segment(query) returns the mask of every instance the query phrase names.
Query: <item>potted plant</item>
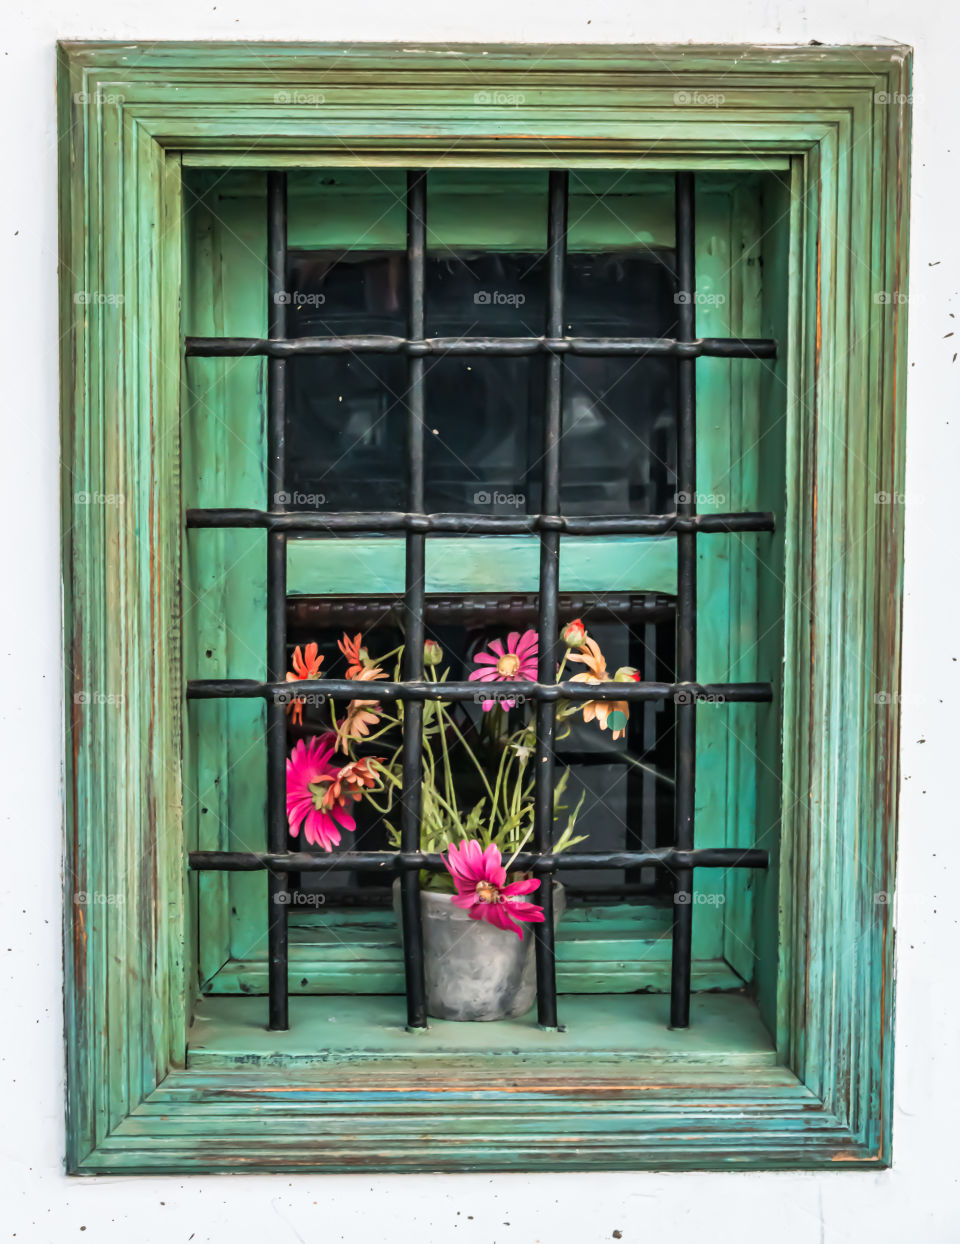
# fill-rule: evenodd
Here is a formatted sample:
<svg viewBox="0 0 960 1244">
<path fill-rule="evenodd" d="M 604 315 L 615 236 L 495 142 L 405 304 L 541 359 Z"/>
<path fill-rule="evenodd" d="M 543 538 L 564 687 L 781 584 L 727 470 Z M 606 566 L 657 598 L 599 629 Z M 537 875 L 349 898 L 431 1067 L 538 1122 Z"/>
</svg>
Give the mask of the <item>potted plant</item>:
<svg viewBox="0 0 960 1244">
<path fill-rule="evenodd" d="M 528 709 L 510 692 L 509 683 L 537 679 L 537 634 L 531 630 L 494 640 L 475 656 L 471 680 L 478 682 L 479 719 L 462 705 L 430 700 L 423 707 L 420 849 L 440 855 L 446 871 L 420 874 L 428 1014 L 453 1020 L 492 1020 L 524 1014 L 536 1000 L 532 937 L 524 936 L 525 927 L 544 920 L 542 907 L 532 899 L 542 882 L 511 866 L 534 835 L 534 732 Z M 401 842 L 393 817 L 402 786 L 400 741 L 405 707 L 357 697 L 339 718 L 331 705 L 331 730 L 297 742 L 287 762 L 287 812 L 291 835 L 329 851 L 356 828 L 352 805 L 364 799 L 385 819 L 392 846 Z M 559 680 L 568 661 L 584 666 L 571 680 L 592 683 L 639 678 L 629 666 L 609 675 L 600 649 L 577 619 L 562 630 L 565 654 L 556 674 Z M 386 678 L 386 663 L 395 662 L 394 679 L 399 680 L 403 646 L 372 659 L 361 638 L 344 634 L 338 645 L 347 661 L 346 677 L 361 683 Z M 580 713 L 617 739 L 626 729 L 629 708 L 625 701 L 560 702 L 557 711 L 560 737 L 569 730 L 568 718 Z M 584 796 L 571 811 L 563 802 L 570 773 L 566 770 L 554 787 L 555 853 L 584 839 L 573 834 Z M 288 681 L 319 677 L 321 658 L 316 643 L 295 650 Z M 427 678 L 442 684 L 449 676 L 439 644 L 428 639 L 423 656 Z M 563 886 L 554 880 L 554 918 L 558 921 L 565 907 Z M 303 702 L 294 695 L 287 709 L 301 723 Z M 370 755 L 372 744 L 393 740 L 387 755 Z M 393 887 L 397 906 L 399 880 Z"/>
</svg>

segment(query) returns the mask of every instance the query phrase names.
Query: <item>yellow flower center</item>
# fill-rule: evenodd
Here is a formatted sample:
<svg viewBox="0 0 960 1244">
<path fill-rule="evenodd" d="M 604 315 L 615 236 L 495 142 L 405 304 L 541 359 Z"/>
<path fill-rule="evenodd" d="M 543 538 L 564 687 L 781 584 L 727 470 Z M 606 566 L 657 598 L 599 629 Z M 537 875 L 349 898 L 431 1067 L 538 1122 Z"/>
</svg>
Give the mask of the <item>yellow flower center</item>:
<svg viewBox="0 0 960 1244">
<path fill-rule="evenodd" d="M 495 886 L 485 881 L 481 881 L 477 883 L 475 893 L 482 901 L 491 902 L 496 902 L 499 898 L 499 892 Z"/>
<path fill-rule="evenodd" d="M 497 667 L 497 673 L 506 678 L 510 678 L 515 676 L 520 666 L 520 658 L 514 653 L 506 653 L 498 660 Z"/>
</svg>

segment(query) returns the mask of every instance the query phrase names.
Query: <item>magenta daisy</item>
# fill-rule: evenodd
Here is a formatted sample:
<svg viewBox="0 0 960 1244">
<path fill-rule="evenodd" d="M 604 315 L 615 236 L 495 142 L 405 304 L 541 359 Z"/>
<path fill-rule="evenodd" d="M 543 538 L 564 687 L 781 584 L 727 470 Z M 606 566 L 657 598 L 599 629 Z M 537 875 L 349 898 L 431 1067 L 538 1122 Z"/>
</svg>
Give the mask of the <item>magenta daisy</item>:
<svg viewBox="0 0 960 1244">
<path fill-rule="evenodd" d="M 510 632 L 506 641 L 494 640 L 488 645 L 490 651 L 478 653 L 474 659 L 478 667 L 469 675 L 469 679 L 487 682 L 535 681 L 537 677 L 538 653 L 538 635 L 533 629 L 522 632 Z M 498 702 L 504 710 L 514 708 L 515 699 L 497 697 L 483 700 L 482 707 L 484 712 L 490 711 Z"/>
<path fill-rule="evenodd" d="M 520 896 L 531 893 L 541 885 L 538 879 L 522 880 L 506 885 L 506 874 L 499 849 L 492 844 L 484 851 L 476 840 L 467 840 L 458 847 L 453 843 L 449 848 L 444 862 L 454 881 L 458 893 L 451 900 L 455 905 L 467 911 L 471 919 L 484 920 L 502 929 L 515 932 L 522 938 L 523 932 L 519 922 L 535 923 L 544 921 L 543 910 L 536 904 L 524 901 Z"/>
<path fill-rule="evenodd" d="M 287 784 L 286 807 L 290 834 L 297 838 L 302 822 L 307 843 L 321 846 L 326 852 L 341 840 L 340 828 L 353 832 L 356 822 L 345 806 L 350 797 L 334 784 L 343 766 L 334 757 L 336 738 L 332 733 L 298 741 L 286 763 Z"/>
</svg>

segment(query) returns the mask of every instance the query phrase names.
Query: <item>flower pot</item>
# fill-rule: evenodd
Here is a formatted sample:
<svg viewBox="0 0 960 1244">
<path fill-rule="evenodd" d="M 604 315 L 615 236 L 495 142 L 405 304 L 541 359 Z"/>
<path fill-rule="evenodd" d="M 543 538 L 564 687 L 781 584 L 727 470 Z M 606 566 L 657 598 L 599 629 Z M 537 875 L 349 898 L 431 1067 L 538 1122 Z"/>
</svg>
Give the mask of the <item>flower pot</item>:
<svg viewBox="0 0 960 1244">
<path fill-rule="evenodd" d="M 472 920 L 467 912 L 451 903 L 452 894 L 421 889 L 421 902 L 427 1011 L 430 1017 L 458 1021 L 489 1021 L 519 1016 L 530 1010 L 536 999 L 536 975 L 534 953 L 534 925 L 524 925 L 523 938 L 481 920 Z M 565 892 L 560 882 L 553 882 L 554 927 L 565 910 Z M 400 882 L 393 882 L 393 907 L 400 916 Z"/>
</svg>

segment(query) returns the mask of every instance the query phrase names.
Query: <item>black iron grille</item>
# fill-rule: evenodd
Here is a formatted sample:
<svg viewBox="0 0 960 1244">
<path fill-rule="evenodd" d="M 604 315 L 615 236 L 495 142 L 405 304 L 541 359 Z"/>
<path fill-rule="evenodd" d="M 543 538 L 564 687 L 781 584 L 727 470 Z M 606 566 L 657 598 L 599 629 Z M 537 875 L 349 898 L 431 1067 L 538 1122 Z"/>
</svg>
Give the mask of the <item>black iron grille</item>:
<svg viewBox="0 0 960 1244">
<path fill-rule="evenodd" d="M 444 869 L 441 857 L 420 852 L 421 729 L 424 700 L 473 701 L 478 688 L 471 682 L 435 682 L 424 679 L 425 541 L 430 534 L 538 534 L 540 547 L 538 680 L 511 684 L 511 691 L 536 702 L 535 850 L 517 856 L 515 865 L 547 880 L 538 891 L 546 919 L 535 926 L 538 1020 L 545 1029 L 558 1026 L 551 877 L 557 870 L 655 867 L 673 875 L 674 903 L 670 1022 L 674 1028 L 689 1024 L 693 873 L 696 868 L 764 868 L 769 863 L 766 850 L 694 847 L 696 702 L 765 702 L 773 697 L 769 683 L 700 684 L 697 680 L 696 542 L 699 534 L 773 531 L 771 513 L 697 514 L 695 362 L 698 357 L 756 359 L 776 357 L 774 340 L 695 337 L 694 182 L 692 173 L 676 174 L 676 227 L 678 334 L 675 338 L 590 338 L 563 336 L 568 175 L 554 170 L 549 178 L 546 324 L 541 337 L 425 338 L 426 172 L 407 174 L 408 335 L 404 336 L 287 337 L 284 291 L 287 263 L 287 186 L 283 172 L 268 175 L 268 336 L 264 338 L 187 338 L 188 357 L 268 357 L 268 509 L 191 509 L 185 517 L 189 528 L 263 528 L 267 534 L 267 680 L 192 680 L 186 688 L 190 698 L 261 698 L 267 702 L 268 850 L 264 852 L 191 851 L 193 869 L 267 870 L 269 884 L 269 1027 L 288 1028 L 287 890 L 291 873 L 336 869 L 397 872 L 400 877 L 408 1026 L 425 1027 L 426 1014 L 418 871 Z M 289 851 L 285 810 L 286 709 L 286 546 L 289 533 L 403 531 L 407 548 L 403 615 L 405 644 L 401 682 L 364 682 L 364 698 L 404 702 L 400 850 L 348 851 L 331 856 Z M 296 354 L 399 353 L 407 356 L 407 511 L 347 513 L 288 512 L 285 505 L 286 360 Z M 546 386 L 541 513 L 519 516 L 424 513 L 424 359 L 439 354 L 502 356 L 546 354 Z M 661 515 L 564 517 L 559 514 L 562 391 L 565 355 L 673 356 L 678 366 L 677 512 Z M 674 845 L 667 849 L 553 854 L 554 732 L 558 699 L 656 701 L 670 697 L 676 702 L 676 800 Z M 560 539 L 566 535 L 669 535 L 677 541 L 676 682 L 585 684 L 552 682 L 557 666 Z M 313 692 L 347 700 L 356 697 L 356 684 L 344 678 L 297 682 L 298 695 Z"/>
</svg>

